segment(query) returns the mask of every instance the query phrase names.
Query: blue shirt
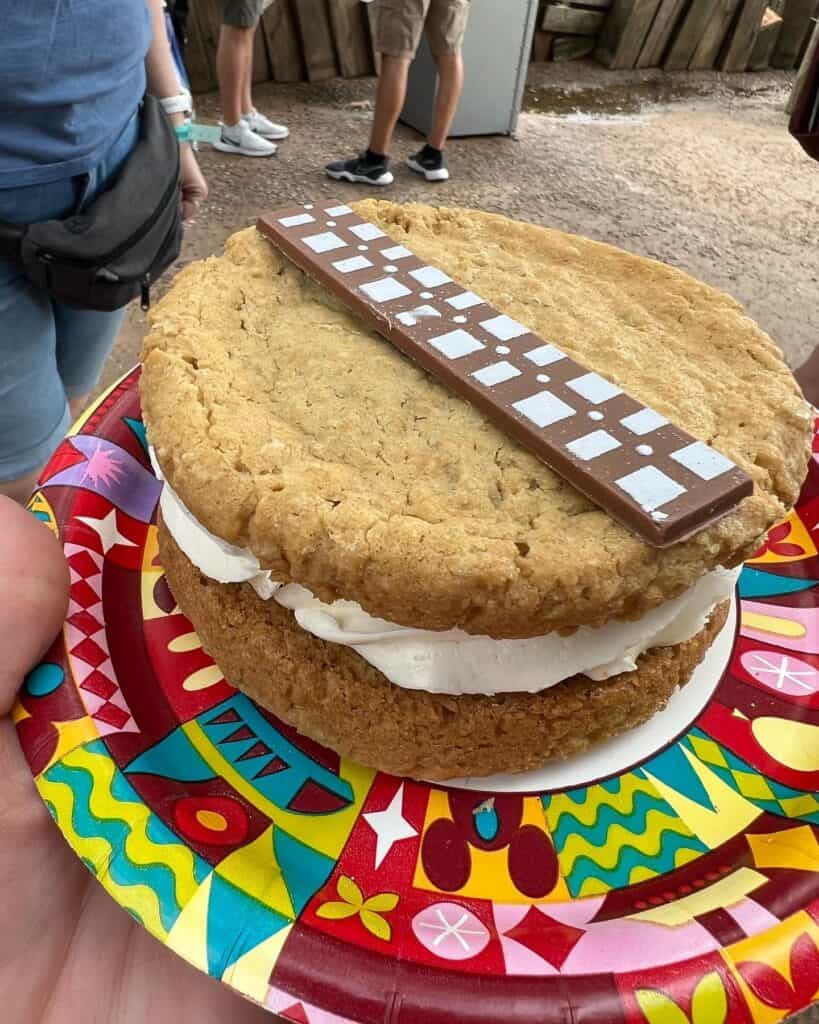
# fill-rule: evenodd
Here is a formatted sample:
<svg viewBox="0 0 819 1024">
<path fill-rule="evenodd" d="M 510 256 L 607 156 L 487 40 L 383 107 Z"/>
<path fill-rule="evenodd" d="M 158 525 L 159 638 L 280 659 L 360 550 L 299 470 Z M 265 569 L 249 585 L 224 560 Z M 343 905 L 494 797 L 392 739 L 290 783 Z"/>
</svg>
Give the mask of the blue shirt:
<svg viewBox="0 0 819 1024">
<path fill-rule="evenodd" d="M 130 120 L 144 94 L 146 83 L 144 62 L 151 40 L 151 21 L 145 0 L 0 0 L 0 188 L 57 181 L 83 173 L 96 166 Z"/>
</svg>

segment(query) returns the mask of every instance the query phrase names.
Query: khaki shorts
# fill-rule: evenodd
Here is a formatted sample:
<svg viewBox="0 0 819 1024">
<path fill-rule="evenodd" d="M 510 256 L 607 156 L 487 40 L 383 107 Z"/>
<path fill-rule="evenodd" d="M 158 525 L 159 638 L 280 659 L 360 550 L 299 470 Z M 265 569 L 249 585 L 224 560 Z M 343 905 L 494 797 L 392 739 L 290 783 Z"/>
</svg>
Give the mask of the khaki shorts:
<svg viewBox="0 0 819 1024">
<path fill-rule="evenodd" d="M 376 50 L 383 55 L 409 59 L 414 57 L 420 42 L 421 34 L 425 29 L 433 56 L 453 55 L 460 52 L 467 24 L 470 0 L 377 0 L 377 21 L 375 37 Z"/>
<path fill-rule="evenodd" d="M 269 5 L 272 0 L 222 0 L 222 20 L 224 24 L 239 28 L 246 28 L 255 27 L 264 11 Z"/>
</svg>

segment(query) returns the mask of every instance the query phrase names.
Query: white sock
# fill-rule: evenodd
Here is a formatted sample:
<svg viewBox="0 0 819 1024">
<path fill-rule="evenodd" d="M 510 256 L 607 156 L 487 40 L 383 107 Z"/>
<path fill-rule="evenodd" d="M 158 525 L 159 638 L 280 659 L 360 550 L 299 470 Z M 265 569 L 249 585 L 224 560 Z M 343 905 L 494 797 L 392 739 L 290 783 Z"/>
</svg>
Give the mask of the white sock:
<svg viewBox="0 0 819 1024">
<path fill-rule="evenodd" d="M 233 125 L 223 124 L 223 132 L 228 139 L 234 142 L 238 142 L 240 138 L 240 131 L 242 124 L 241 120 Z"/>
</svg>

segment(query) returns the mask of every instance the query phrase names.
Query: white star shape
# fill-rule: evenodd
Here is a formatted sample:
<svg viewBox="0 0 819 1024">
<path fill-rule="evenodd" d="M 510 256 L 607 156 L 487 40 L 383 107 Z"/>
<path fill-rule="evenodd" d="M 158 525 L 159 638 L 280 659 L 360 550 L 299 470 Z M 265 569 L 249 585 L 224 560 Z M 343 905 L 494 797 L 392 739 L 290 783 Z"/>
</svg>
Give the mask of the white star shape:
<svg viewBox="0 0 819 1024">
<path fill-rule="evenodd" d="M 484 932 L 463 927 L 469 919 L 468 913 L 464 912 L 461 917 L 453 922 L 448 921 L 441 907 L 436 907 L 435 912 L 441 923 L 439 924 L 423 921 L 419 923 L 418 927 L 434 931 L 439 933 L 431 944 L 437 948 L 445 939 L 451 936 L 456 939 L 465 952 L 471 951 L 471 947 L 468 941 L 464 936 L 476 936 L 483 937 Z"/>
<path fill-rule="evenodd" d="M 807 691 L 812 690 L 813 686 L 803 681 L 800 677 L 814 678 L 816 674 L 815 670 L 809 668 L 801 670 L 794 667 L 789 667 L 789 658 L 783 655 L 778 664 L 760 653 L 756 653 L 752 656 L 754 660 L 753 671 L 760 676 L 769 675 L 773 676 L 776 689 L 782 690 L 785 680 Z"/>
<path fill-rule="evenodd" d="M 76 518 L 91 528 L 99 536 L 105 556 L 116 545 L 136 547 L 137 545 L 119 532 L 116 517 L 116 509 L 112 508 L 106 516 L 101 518 L 77 516 Z"/>
<path fill-rule="evenodd" d="M 364 814 L 363 818 L 375 833 L 377 838 L 375 858 L 375 869 L 379 868 L 381 864 L 396 842 L 416 836 L 418 832 L 402 815 L 404 783 L 401 783 L 389 804 L 384 810 Z"/>
</svg>

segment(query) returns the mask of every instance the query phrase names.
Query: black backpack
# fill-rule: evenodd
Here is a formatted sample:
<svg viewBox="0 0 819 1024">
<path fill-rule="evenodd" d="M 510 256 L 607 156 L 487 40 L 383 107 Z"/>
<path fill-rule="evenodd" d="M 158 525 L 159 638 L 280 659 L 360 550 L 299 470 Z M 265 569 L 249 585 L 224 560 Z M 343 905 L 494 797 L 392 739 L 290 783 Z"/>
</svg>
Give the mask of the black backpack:
<svg viewBox="0 0 819 1024">
<path fill-rule="evenodd" d="M 116 310 L 140 295 L 143 308 L 149 307 L 150 287 L 179 255 L 182 237 L 179 173 L 179 146 L 174 128 L 157 99 L 147 94 L 140 105 L 140 138 L 114 182 L 81 212 L 64 219 L 17 225 L 0 221 L 0 258 L 20 263 L 29 279 L 60 302 L 73 307 L 104 311 Z"/>
</svg>

